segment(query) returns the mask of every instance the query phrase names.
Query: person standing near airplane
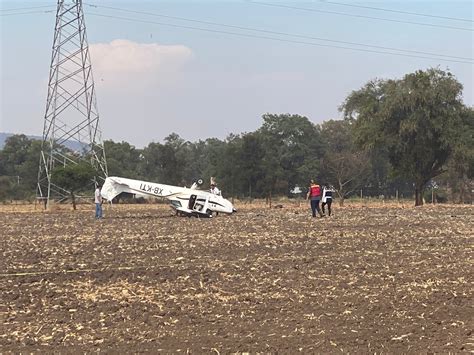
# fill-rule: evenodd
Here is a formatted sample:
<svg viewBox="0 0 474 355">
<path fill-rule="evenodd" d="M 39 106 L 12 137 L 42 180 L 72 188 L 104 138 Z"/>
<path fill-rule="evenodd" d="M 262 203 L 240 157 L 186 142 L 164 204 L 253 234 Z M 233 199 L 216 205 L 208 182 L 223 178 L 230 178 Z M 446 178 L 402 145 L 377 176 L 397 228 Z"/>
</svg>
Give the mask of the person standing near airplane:
<svg viewBox="0 0 474 355">
<path fill-rule="evenodd" d="M 211 183 L 210 187 L 210 192 L 216 195 L 221 195 L 221 192 L 217 187 L 215 183 Z"/>
<path fill-rule="evenodd" d="M 310 200 L 310 204 L 312 211 L 312 217 L 316 217 L 316 212 L 318 212 L 319 216 L 323 218 L 323 215 L 320 209 L 319 205 L 321 197 L 321 189 L 320 185 L 316 184 L 314 180 L 311 180 L 311 183 L 309 187 L 306 199 Z"/>
<path fill-rule="evenodd" d="M 101 219 L 102 217 L 102 202 L 101 189 L 101 185 L 97 185 L 95 192 L 95 218 L 97 219 Z"/>
<path fill-rule="evenodd" d="M 216 178 L 212 177 L 210 179 L 210 191 L 211 193 L 219 196 L 221 195 L 221 191 L 217 188 L 216 184 L 215 179 Z"/>
</svg>

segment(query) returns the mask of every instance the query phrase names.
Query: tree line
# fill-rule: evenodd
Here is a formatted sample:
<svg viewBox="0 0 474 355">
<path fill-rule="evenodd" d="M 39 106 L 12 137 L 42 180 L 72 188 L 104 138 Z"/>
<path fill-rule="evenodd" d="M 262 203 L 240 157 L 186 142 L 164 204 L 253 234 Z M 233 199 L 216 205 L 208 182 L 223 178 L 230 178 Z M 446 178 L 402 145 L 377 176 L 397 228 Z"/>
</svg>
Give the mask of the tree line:
<svg viewBox="0 0 474 355">
<path fill-rule="evenodd" d="M 372 80 L 348 96 L 340 108 L 344 115 L 343 120 L 330 120 L 314 125 L 307 117 L 295 114 L 263 114 L 261 127 L 252 132 L 233 134 L 222 140 L 214 138 L 189 142 L 174 133 L 167 136 L 163 143 L 151 142 L 141 150 L 126 142 L 104 141 L 109 176 L 119 176 L 176 185 L 187 186 L 201 177 L 206 182 L 213 175 L 226 197 L 249 198 L 271 198 L 275 196 L 291 196 L 295 187 L 300 187 L 305 191 L 310 179 L 333 186 L 340 201 L 363 190 L 364 196 L 405 197 L 414 196 L 416 205 L 423 204 L 423 197 L 430 199 L 426 191 L 436 187 L 438 199 L 453 202 L 472 202 L 474 163 L 474 110 L 462 103 L 462 86 L 451 73 L 435 68 L 408 74 L 397 80 Z M 0 199 L 32 199 L 35 195 L 41 142 L 29 139 L 24 135 L 16 135 L 8 138 L 0 154 Z"/>
</svg>

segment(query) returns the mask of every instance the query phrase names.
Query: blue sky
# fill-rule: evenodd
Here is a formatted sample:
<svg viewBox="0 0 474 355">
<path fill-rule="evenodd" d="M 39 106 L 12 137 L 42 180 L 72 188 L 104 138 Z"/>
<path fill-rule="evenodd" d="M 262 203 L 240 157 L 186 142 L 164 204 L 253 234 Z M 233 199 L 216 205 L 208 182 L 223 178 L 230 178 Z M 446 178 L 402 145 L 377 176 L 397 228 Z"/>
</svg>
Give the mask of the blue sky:
<svg viewBox="0 0 474 355">
<path fill-rule="evenodd" d="M 307 116 L 314 123 L 341 117 L 338 107 L 352 90 L 357 90 L 372 78 L 400 78 L 406 73 L 437 66 L 451 71 L 464 86 L 464 103 L 474 106 L 474 64 L 435 59 L 415 58 L 240 36 L 244 34 L 296 41 L 352 47 L 348 45 L 205 24 L 196 21 L 204 21 L 242 27 L 350 42 L 469 58 L 474 58 L 473 1 L 305 1 L 205 1 L 201 0 L 159 1 L 120 1 L 90 0 L 84 2 L 88 37 L 91 51 L 103 137 L 119 141 L 124 140 L 141 147 L 152 141 L 161 141 L 173 131 L 190 141 L 212 137 L 224 138 L 229 134 L 256 130 L 261 125 L 263 113 L 293 113 Z M 1 114 L 0 131 L 41 135 L 45 105 L 56 1 L 0 1 L 0 15 L 13 13 L 8 9 L 32 6 L 51 5 L 53 12 L 6 16 L 1 16 Z M 341 5 L 358 5 L 471 20 L 463 21 L 426 17 Z M 107 9 L 105 6 L 184 18 L 195 22 Z M 195 28 L 240 33 L 241 35 L 203 31 Z M 143 22 L 96 16 L 98 15 L 132 18 Z M 404 22 L 384 21 L 365 17 L 375 17 Z M 406 23 L 406 22 L 433 24 L 439 27 Z M 293 8 L 316 9 L 325 13 Z M 446 28 L 440 26 L 464 28 L 469 30 Z M 86 4 L 100 5 L 96 9 Z M 350 16 L 327 12 L 346 13 Z"/>
</svg>

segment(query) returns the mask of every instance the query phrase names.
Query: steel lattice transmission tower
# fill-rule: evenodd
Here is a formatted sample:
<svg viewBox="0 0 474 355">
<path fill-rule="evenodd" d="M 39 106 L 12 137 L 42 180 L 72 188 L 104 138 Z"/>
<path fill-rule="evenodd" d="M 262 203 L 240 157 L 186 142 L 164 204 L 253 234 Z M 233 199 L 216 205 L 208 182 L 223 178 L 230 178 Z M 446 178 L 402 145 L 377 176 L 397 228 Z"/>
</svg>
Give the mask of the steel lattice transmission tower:
<svg viewBox="0 0 474 355">
<path fill-rule="evenodd" d="M 69 196 L 69 191 L 52 180 L 52 173 L 55 167 L 86 162 L 94 168 L 96 175 L 91 184 L 91 192 L 93 181 L 97 182 L 107 176 L 107 167 L 104 148 L 101 135 L 92 70 L 82 4 L 82 0 L 58 0 L 54 38 L 53 42 L 43 134 L 38 176 L 37 197 L 47 202 L 53 199 L 61 199 Z"/>
</svg>

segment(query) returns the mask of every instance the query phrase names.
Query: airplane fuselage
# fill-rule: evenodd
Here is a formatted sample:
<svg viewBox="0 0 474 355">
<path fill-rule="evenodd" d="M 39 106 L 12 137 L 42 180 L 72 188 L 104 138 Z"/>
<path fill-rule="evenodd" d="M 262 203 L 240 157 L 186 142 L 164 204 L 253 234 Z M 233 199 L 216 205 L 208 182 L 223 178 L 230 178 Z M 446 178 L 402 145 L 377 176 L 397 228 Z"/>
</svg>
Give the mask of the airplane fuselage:
<svg viewBox="0 0 474 355">
<path fill-rule="evenodd" d="M 188 208 L 191 196 L 197 201 L 202 202 L 207 200 L 207 208 L 212 212 L 233 213 L 235 210 L 231 202 L 219 195 L 216 195 L 207 191 L 150 182 L 138 180 L 119 177 L 107 177 L 107 178 L 101 190 L 102 197 L 110 201 L 116 196 L 122 192 L 126 192 L 138 195 L 158 197 L 168 199 L 174 209 L 183 208 Z"/>
</svg>

